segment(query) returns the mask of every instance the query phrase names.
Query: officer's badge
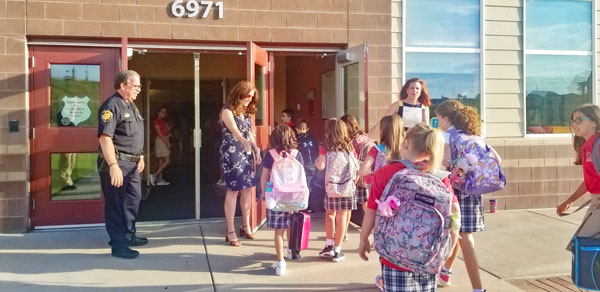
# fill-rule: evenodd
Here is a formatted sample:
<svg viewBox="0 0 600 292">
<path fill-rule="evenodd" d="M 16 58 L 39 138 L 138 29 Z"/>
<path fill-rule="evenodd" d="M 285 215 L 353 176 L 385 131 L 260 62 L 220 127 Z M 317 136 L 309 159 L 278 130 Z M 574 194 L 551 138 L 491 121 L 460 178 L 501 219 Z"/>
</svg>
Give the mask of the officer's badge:
<svg viewBox="0 0 600 292">
<path fill-rule="evenodd" d="M 124 113 L 124 118 L 129 118 L 130 116 L 130 114 L 128 113 Z"/>
<path fill-rule="evenodd" d="M 113 118 L 113 113 L 109 110 L 103 110 L 101 114 L 101 120 L 105 123 L 109 121 Z"/>
</svg>

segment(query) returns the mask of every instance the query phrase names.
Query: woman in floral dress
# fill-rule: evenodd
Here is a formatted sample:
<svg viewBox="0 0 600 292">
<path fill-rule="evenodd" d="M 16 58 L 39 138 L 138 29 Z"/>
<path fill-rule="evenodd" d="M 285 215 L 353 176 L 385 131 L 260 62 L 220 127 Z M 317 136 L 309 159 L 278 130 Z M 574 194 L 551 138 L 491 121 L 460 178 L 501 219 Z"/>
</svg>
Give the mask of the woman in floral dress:
<svg viewBox="0 0 600 292">
<path fill-rule="evenodd" d="M 222 158 L 222 167 L 227 189 L 224 207 L 227 224 L 227 232 L 224 240 L 232 246 L 242 246 L 236 235 L 234 224 L 234 219 L 238 193 L 242 193 L 240 200 L 243 221 L 240 230 L 240 236 L 244 236 L 249 239 L 253 239 L 254 237 L 250 228 L 251 194 L 251 188 L 256 185 L 254 163 L 261 163 L 260 150 L 256 145 L 252 128 L 251 116 L 256 113 L 256 90 L 252 84 L 246 81 L 241 81 L 233 87 L 220 114 L 220 121 L 222 126 L 223 136 L 220 151 Z"/>
</svg>

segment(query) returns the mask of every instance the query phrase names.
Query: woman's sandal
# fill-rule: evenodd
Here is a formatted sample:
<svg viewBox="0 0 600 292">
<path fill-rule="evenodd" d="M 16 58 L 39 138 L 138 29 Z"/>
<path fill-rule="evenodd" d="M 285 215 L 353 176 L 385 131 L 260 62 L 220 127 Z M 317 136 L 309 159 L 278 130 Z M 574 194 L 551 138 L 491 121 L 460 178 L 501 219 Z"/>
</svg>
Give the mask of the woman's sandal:
<svg viewBox="0 0 600 292">
<path fill-rule="evenodd" d="M 242 244 L 238 239 L 234 240 L 230 240 L 228 236 L 230 234 L 235 234 L 235 231 L 231 231 L 231 232 L 226 233 L 225 240 L 226 243 L 229 243 L 230 246 L 235 246 L 237 247 L 242 245 Z"/>
<path fill-rule="evenodd" d="M 247 224 L 246 226 L 240 226 L 240 236 L 244 236 L 247 239 L 255 239 L 254 234 L 247 233 L 245 229 L 247 226 L 248 228 Z"/>
</svg>

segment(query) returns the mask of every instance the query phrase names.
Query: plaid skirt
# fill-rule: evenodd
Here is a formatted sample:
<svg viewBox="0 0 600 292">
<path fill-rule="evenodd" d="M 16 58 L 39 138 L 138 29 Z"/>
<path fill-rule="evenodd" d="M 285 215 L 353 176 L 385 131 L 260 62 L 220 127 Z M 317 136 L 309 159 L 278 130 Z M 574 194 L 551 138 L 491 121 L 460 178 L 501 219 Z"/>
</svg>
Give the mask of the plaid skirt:
<svg viewBox="0 0 600 292">
<path fill-rule="evenodd" d="M 272 228 L 287 228 L 290 226 L 291 222 L 291 215 L 296 212 L 280 211 L 273 211 L 269 209 L 267 209 L 267 227 Z"/>
<path fill-rule="evenodd" d="M 433 292 L 437 291 L 437 274 L 419 274 L 411 272 L 398 270 L 387 266 L 381 263 L 382 271 L 382 275 L 384 291 L 415 292 Z"/>
<path fill-rule="evenodd" d="M 356 199 L 357 203 L 361 203 L 369 201 L 368 200 L 369 194 L 369 190 L 366 188 L 361 187 L 357 186 L 355 194 Z"/>
<path fill-rule="evenodd" d="M 459 203 L 461 211 L 461 225 L 460 232 L 477 232 L 485 230 L 484 216 L 483 209 L 483 195 L 472 195 L 464 197 L 460 193 L 455 190 Z"/>
<path fill-rule="evenodd" d="M 356 193 L 349 197 L 329 197 L 325 194 L 324 204 L 324 208 L 327 210 L 332 211 L 355 210 L 357 209 Z"/>
</svg>

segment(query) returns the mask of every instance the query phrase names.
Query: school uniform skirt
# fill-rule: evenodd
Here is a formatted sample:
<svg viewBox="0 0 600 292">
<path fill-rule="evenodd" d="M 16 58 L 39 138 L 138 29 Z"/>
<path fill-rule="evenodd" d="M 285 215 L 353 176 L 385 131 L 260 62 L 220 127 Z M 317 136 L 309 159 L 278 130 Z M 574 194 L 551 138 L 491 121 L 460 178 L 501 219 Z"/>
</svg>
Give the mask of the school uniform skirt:
<svg viewBox="0 0 600 292">
<path fill-rule="evenodd" d="M 275 211 L 268 209 L 267 210 L 267 227 L 272 228 L 278 229 L 281 228 L 288 228 L 291 224 L 291 215 L 296 212 L 282 211 Z"/>
<path fill-rule="evenodd" d="M 368 201 L 369 193 L 369 189 L 358 186 L 357 185 L 355 195 L 357 203 L 359 204 Z"/>
<path fill-rule="evenodd" d="M 384 291 L 396 291 L 403 292 L 407 291 L 416 292 L 433 292 L 437 291 L 437 274 L 421 274 L 405 271 L 398 270 L 391 267 L 381 264 L 383 283 Z"/>
<path fill-rule="evenodd" d="M 456 190 L 454 190 L 459 202 L 460 207 L 461 211 L 461 225 L 460 232 L 479 232 L 485 230 L 484 216 L 483 209 L 483 195 L 473 195 L 465 196 Z"/>
<path fill-rule="evenodd" d="M 357 210 L 357 205 L 356 195 L 355 193 L 350 197 L 330 197 L 325 194 L 324 205 L 325 210 L 334 211 Z"/>
</svg>

